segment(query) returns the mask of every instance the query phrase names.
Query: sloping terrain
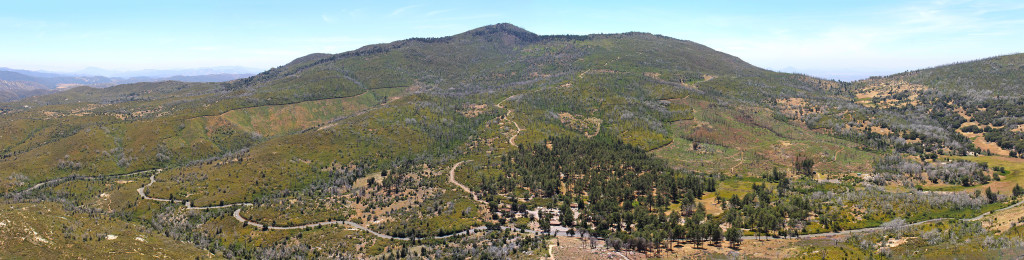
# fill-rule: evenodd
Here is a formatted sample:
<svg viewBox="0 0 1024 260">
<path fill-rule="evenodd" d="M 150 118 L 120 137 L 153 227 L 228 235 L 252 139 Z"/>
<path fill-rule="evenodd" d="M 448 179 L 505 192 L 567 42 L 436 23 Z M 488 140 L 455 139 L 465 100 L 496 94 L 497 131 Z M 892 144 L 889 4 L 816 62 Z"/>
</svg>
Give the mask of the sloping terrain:
<svg viewBox="0 0 1024 260">
<path fill-rule="evenodd" d="M 81 88 L 4 105 L 4 115 L 8 120 L 2 156 L 9 165 L 30 165 L 22 160 L 41 160 L 31 152 L 48 154 L 48 159 L 30 164 L 46 175 L 34 174 L 28 168 L 14 171 L 29 178 L 51 177 L 60 160 L 73 161 L 83 166 L 72 171 L 82 175 L 107 174 L 182 164 L 252 146 L 269 136 L 309 128 L 342 116 L 333 109 L 291 111 L 289 117 L 276 119 L 293 104 L 314 100 L 355 97 L 358 101 L 347 105 L 352 112 L 386 104 L 377 121 L 421 122 L 387 129 L 394 132 L 402 129 L 450 139 L 456 134 L 468 137 L 470 133 L 434 129 L 438 119 L 454 122 L 465 120 L 485 121 L 497 118 L 499 100 L 524 128 L 520 143 L 536 142 L 559 132 L 583 134 L 582 128 L 555 116 L 560 113 L 601 120 L 600 127 L 590 131 L 615 136 L 649 150 L 668 145 L 673 139 L 670 123 L 693 117 L 693 108 L 683 100 L 706 100 L 719 103 L 756 106 L 778 96 L 826 97 L 816 85 L 798 80 L 796 76 L 765 71 L 695 43 L 646 34 L 571 36 L 538 36 L 510 25 L 497 25 L 439 39 L 414 39 L 372 46 L 336 55 L 312 55 L 245 80 L 224 84 L 162 82 L 125 85 L 104 89 Z M 57 151 L 41 152 L 84 138 L 95 144 L 80 155 Z M 470 118 L 454 112 L 466 110 L 469 104 L 491 104 L 480 111 L 495 111 Z M 333 124 L 365 124 L 347 131 L 377 131 L 364 120 L 349 120 Z M 298 140 L 336 130 L 327 128 L 287 138 Z M 418 117 L 402 117 L 390 111 L 407 111 Z M 451 147 L 467 140 L 443 140 Z M 117 170 L 103 166 L 111 162 L 121 162 Z M 429 118 L 425 110 L 434 110 L 440 118 Z M 19 167 L 5 167 L 7 175 Z M 405 93 L 419 93 L 404 100 Z"/>
<path fill-rule="evenodd" d="M 813 105 L 799 105 L 809 125 L 830 128 L 844 138 L 853 138 L 892 154 L 875 160 L 871 174 L 862 178 L 887 190 L 900 190 L 899 186 L 914 188 L 934 197 L 951 194 L 972 194 L 976 197 L 1000 202 L 1004 197 L 1015 203 L 999 210 L 956 216 L 962 220 L 934 219 L 934 223 L 907 225 L 903 222 L 889 222 L 881 225 L 886 230 L 871 234 L 855 235 L 830 245 L 819 243 L 795 243 L 802 249 L 793 255 L 803 258 L 833 257 L 880 254 L 892 258 L 928 258 L 953 256 L 967 258 L 997 258 L 1010 254 L 1021 245 L 1019 227 L 1020 197 L 1023 193 L 1021 174 L 1021 142 L 1024 138 L 1019 129 L 1022 119 L 1020 89 L 1024 82 L 1023 54 L 1013 54 L 951 64 L 853 82 L 836 94 L 849 96 L 859 107 L 846 106 L 839 111 L 821 111 Z M 898 199 L 891 196 L 878 204 L 892 207 Z M 908 212 L 929 211 L 925 209 L 906 210 Z M 874 206 L 862 206 L 861 210 L 869 210 Z"/>
<path fill-rule="evenodd" d="M 509 24 L 498 24 L 443 38 L 417 38 L 369 46 L 339 54 L 312 54 L 248 78 L 222 83 L 159 82 L 127 84 L 101 89 L 85 87 L 0 104 L 0 190 L 6 194 L 4 205 L 45 201 L 138 225 L 225 257 L 390 257 L 425 255 L 441 258 L 488 257 L 534 257 L 548 252 L 541 235 L 552 229 L 559 236 L 594 235 L 637 251 L 659 251 L 680 240 L 702 245 L 718 232 L 719 243 L 724 233 L 783 236 L 868 227 L 898 218 L 913 220 L 968 215 L 1008 205 L 1006 198 L 990 200 L 957 192 L 932 201 L 927 194 L 906 189 L 878 190 L 865 181 L 885 183 L 865 176 L 914 155 L 934 164 L 938 155 L 980 154 L 967 138 L 945 126 L 958 121 L 941 116 L 925 117 L 951 109 L 904 116 L 903 111 L 941 102 L 925 93 L 915 93 L 912 104 L 879 100 L 892 93 L 933 89 L 889 84 L 842 83 L 764 70 L 700 44 L 646 33 L 540 36 Z M 973 185 L 995 173 L 979 166 L 968 175 L 937 174 L 930 189 L 950 189 L 965 177 Z M 897 195 L 895 207 L 913 212 L 879 208 L 870 202 Z M 895 152 L 905 157 L 883 156 Z"/>
<path fill-rule="evenodd" d="M 178 241 L 147 229 L 140 224 L 104 217 L 100 214 L 67 211 L 57 203 L 48 202 L 40 204 L 30 203 L 5 204 L 0 210 L 0 234 L 4 239 L 0 243 L 0 253 L 6 257 L 42 259 L 71 258 L 172 258 L 176 259 L 191 258 L 212 258 L 212 254 L 189 243 Z"/>
<path fill-rule="evenodd" d="M 978 96 L 1020 96 L 1024 88 L 1019 79 L 1024 78 L 1024 54 L 1011 54 L 963 62 L 907 72 L 884 77 L 881 79 L 902 80 L 912 84 L 926 85 L 934 89 L 949 92 L 957 92 L 965 94 L 973 92 Z"/>
</svg>

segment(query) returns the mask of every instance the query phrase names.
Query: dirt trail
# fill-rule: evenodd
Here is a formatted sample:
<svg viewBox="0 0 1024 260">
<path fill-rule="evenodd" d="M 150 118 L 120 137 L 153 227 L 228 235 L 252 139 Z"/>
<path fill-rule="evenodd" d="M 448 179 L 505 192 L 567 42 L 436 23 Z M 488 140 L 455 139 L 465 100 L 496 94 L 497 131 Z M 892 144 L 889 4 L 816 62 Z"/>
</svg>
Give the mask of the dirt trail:
<svg viewBox="0 0 1024 260">
<path fill-rule="evenodd" d="M 556 259 L 555 258 L 554 249 L 554 245 L 550 244 L 548 246 L 549 259 L 552 260 Z"/>
<path fill-rule="evenodd" d="M 517 130 L 509 139 L 509 143 L 514 147 L 517 146 L 515 142 L 516 137 L 525 129 L 521 128 L 518 123 L 511 119 L 512 113 L 515 111 L 512 109 L 508 109 L 502 104 L 508 100 L 519 95 L 512 95 L 497 103 L 495 106 L 507 110 L 505 118 L 514 124 Z"/>
<path fill-rule="evenodd" d="M 457 163 L 453 166 L 449 172 L 449 182 L 450 182 L 459 187 L 467 193 L 472 195 L 473 200 L 479 203 L 486 205 L 487 203 L 479 199 L 477 195 L 473 192 L 466 186 L 458 182 L 455 178 L 455 172 L 458 167 L 462 164 L 471 160 L 463 161 Z"/>
<path fill-rule="evenodd" d="M 745 154 L 743 150 L 736 149 L 741 153 L 737 154 L 735 154 L 731 157 L 734 159 L 738 160 L 737 164 L 731 167 L 730 170 L 731 173 L 736 173 L 736 168 L 740 166 L 744 163 L 743 157 Z M 737 157 L 738 155 L 738 159 Z"/>
<path fill-rule="evenodd" d="M 509 119 L 515 126 L 518 130 L 509 138 L 509 142 L 513 147 L 517 146 L 515 142 L 515 140 L 518 136 L 524 129 L 519 126 L 518 123 L 510 119 Z M 514 111 L 509 109 L 506 118 L 510 118 L 508 116 Z"/>
<path fill-rule="evenodd" d="M 578 78 L 581 79 L 593 69 L 587 69 L 587 70 L 583 72 L 578 75 Z M 606 62 L 603 66 L 606 67 L 612 62 L 613 62 L 617 61 L 621 59 L 621 56 L 617 56 L 614 60 Z"/>
</svg>

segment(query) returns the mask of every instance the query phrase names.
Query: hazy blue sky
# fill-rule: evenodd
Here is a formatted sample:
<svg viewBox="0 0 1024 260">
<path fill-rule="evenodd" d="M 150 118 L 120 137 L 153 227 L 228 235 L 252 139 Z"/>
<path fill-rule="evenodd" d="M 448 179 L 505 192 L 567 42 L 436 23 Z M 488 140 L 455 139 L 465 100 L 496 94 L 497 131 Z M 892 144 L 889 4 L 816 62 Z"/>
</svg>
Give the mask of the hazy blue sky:
<svg viewBox="0 0 1024 260">
<path fill-rule="evenodd" d="M 464 1 L 407 1 L 382 3 L 378 1 L 84 1 L 6 0 L 0 6 L 0 67 L 68 71 L 93 66 L 119 70 L 188 68 L 218 66 L 244 66 L 264 69 L 281 65 L 293 59 L 314 52 L 338 53 L 375 43 L 388 42 L 413 37 L 434 37 L 451 35 L 489 24 L 509 22 L 539 34 L 579 34 L 642 31 L 695 41 L 739 57 L 755 65 L 776 70 L 793 70 L 831 77 L 847 74 L 882 74 L 1023 51 L 1024 36 L 1024 1 L 649 1 Z"/>
</svg>

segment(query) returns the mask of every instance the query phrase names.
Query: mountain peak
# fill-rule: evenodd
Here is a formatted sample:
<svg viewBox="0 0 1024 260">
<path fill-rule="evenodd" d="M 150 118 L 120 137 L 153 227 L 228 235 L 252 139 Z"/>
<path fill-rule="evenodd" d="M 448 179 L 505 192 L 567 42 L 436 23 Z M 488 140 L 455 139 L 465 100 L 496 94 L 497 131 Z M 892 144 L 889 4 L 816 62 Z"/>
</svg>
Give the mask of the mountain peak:
<svg viewBox="0 0 1024 260">
<path fill-rule="evenodd" d="M 481 37 L 489 38 L 493 36 L 499 37 L 499 39 L 507 41 L 517 39 L 523 42 L 533 42 L 540 39 L 540 36 L 534 33 L 509 23 L 498 23 L 498 24 L 483 26 L 460 34 L 460 36 Z"/>
<path fill-rule="evenodd" d="M 515 25 L 508 23 L 500 23 L 496 24 L 483 26 L 469 31 L 467 32 L 480 34 L 483 33 L 500 33 L 519 34 L 523 34 L 536 35 L 536 34 Z"/>
</svg>

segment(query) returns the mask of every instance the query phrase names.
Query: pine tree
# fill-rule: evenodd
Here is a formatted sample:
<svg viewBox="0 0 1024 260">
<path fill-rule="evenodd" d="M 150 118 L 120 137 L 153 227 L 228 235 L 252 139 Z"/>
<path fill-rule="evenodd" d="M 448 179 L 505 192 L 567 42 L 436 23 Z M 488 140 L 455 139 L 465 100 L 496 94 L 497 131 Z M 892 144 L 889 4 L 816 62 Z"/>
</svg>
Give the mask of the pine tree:
<svg viewBox="0 0 1024 260">
<path fill-rule="evenodd" d="M 540 227 L 544 233 L 549 232 L 550 232 L 550 217 L 545 213 L 540 213 L 541 216 L 539 220 Z"/>
<path fill-rule="evenodd" d="M 572 227 L 574 224 L 574 218 L 573 211 L 571 210 L 567 204 L 563 204 L 560 210 L 560 218 L 562 225 L 568 227 Z"/>
<path fill-rule="evenodd" d="M 714 245 L 719 245 L 722 241 L 723 237 L 723 233 L 721 229 L 718 227 L 718 223 L 713 223 L 709 225 L 710 227 L 710 238 Z"/>
<path fill-rule="evenodd" d="M 735 227 L 731 227 L 726 231 L 725 238 L 730 242 L 730 246 L 734 248 L 738 248 L 742 241 L 742 235 L 739 229 Z"/>
</svg>

